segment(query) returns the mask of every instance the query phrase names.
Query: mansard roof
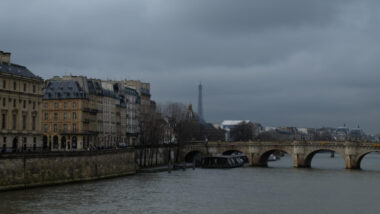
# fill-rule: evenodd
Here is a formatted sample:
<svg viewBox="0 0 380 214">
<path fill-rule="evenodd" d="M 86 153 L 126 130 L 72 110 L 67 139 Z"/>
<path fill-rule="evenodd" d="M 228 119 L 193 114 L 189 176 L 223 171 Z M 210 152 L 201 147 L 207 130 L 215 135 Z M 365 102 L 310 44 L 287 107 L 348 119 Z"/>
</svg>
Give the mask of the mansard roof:
<svg viewBox="0 0 380 214">
<path fill-rule="evenodd" d="M 57 81 L 53 80 L 48 82 L 46 87 L 43 91 L 43 99 L 86 99 L 89 97 L 88 96 L 76 81 L 70 80 L 63 80 Z"/>
<path fill-rule="evenodd" d="M 43 80 L 38 76 L 34 75 L 29 69 L 24 66 L 19 65 L 15 64 L 10 64 L 2 62 L 0 62 L 0 73 L 4 73 L 12 75 L 20 76 L 34 79 L 39 80 Z"/>
<path fill-rule="evenodd" d="M 103 94 L 101 95 L 113 98 L 118 98 L 117 94 L 113 91 L 106 89 L 103 88 L 102 90 Z"/>
<path fill-rule="evenodd" d="M 141 87 L 140 90 L 142 94 L 149 95 L 150 97 L 150 93 L 148 89 Z"/>
<path fill-rule="evenodd" d="M 127 95 L 132 95 L 137 97 L 138 95 L 138 93 L 135 89 L 127 87 L 124 87 L 124 93 L 129 94 Z"/>
</svg>

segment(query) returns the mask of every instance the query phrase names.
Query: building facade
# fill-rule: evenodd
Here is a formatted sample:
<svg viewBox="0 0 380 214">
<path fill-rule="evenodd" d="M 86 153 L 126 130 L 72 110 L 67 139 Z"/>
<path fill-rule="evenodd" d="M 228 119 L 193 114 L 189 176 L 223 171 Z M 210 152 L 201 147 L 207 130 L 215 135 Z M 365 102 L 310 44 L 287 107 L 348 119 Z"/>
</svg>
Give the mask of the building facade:
<svg viewBox="0 0 380 214">
<path fill-rule="evenodd" d="M 102 132 L 100 138 L 103 138 L 101 146 L 104 147 L 108 148 L 115 147 L 120 142 L 120 138 L 122 137 L 118 131 L 120 131 L 120 124 L 121 126 L 120 117 L 120 113 L 118 105 L 119 100 L 115 93 L 111 90 L 109 90 L 105 88 L 103 88 L 102 108 L 103 110 L 103 123 Z M 102 86 L 104 86 L 104 83 L 102 83 Z"/>
<path fill-rule="evenodd" d="M 0 123 L 0 151 L 4 152 L 29 151 L 34 151 L 42 148 L 41 133 L 41 116 L 42 90 L 43 80 L 31 72 L 24 66 L 13 64 L 10 61 L 11 54 L 0 51 Z"/>
<path fill-rule="evenodd" d="M 140 82 L 142 81 L 136 80 L 124 80 L 118 82 L 125 87 L 131 88 L 135 90 L 137 90 L 136 91 L 140 97 L 140 102 L 141 106 L 139 107 L 143 110 L 145 108 L 150 108 L 151 106 L 151 100 L 150 87 L 150 83 Z"/>
<path fill-rule="evenodd" d="M 90 103 L 88 94 L 83 89 L 77 81 L 71 80 L 47 80 L 46 83 L 43 96 L 42 118 L 43 146 L 48 148 L 53 151 L 65 151 L 90 149 L 94 144 L 97 139 L 97 125 L 96 121 L 97 109 L 92 107 Z"/>
<path fill-rule="evenodd" d="M 43 126 L 47 131 L 44 132 L 44 141 L 47 146 L 53 150 L 91 149 L 94 148 L 112 148 L 134 144 L 138 140 L 139 128 L 138 116 L 140 103 L 140 97 L 136 90 L 124 86 L 121 82 L 108 80 L 92 79 L 82 76 L 64 76 L 62 77 L 55 77 L 46 81 L 46 88 L 44 92 L 44 102 L 49 103 L 44 110 L 43 115 L 47 114 L 46 121 L 43 121 Z M 75 113 L 82 118 L 77 121 L 72 121 L 70 117 L 63 119 L 64 115 L 70 115 L 69 111 L 76 110 L 64 108 L 64 103 L 70 102 L 69 99 L 75 99 L 80 108 L 76 109 L 79 112 Z M 74 123 L 76 128 L 75 133 L 72 132 L 68 133 L 63 137 L 63 130 L 73 130 Z M 72 145 L 74 133 L 76 142 L 73 149 Z M 66 97 L 69 92 L 73 97 Z M 69 145 L 67 139 L 71 139 Z M 57 104 L 57 109 L 53 107 Z"/>
<path fill-rule="evenodd" d="M 126 134 L 127 140 L 130 145 L 135 145 L 138 140 L 139 130 L 139 123 L 138 119 L 140 102 L 140 97 L 135 89 L 127 87 L 126 87 L 122 90 L 124 90 L 124 97 L 126 105 L 126 115 L 127 121 Z"/>
</svg>

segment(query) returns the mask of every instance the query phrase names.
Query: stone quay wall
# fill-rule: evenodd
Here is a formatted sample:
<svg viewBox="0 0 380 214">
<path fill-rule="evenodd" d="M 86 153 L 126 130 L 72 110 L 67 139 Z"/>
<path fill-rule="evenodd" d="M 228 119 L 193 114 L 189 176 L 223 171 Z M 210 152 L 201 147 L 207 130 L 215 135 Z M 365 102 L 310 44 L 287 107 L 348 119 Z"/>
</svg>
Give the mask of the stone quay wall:
<svg viewBox="0 0 380 214">
<path fill-rule="evenodd" d="M 145 146 L 137 147 L 135 148 L 136 152 L 136 164 L 141 168 L 145 168 L 168 165 L 171 159 L 175 162 L 178 152 L 179 152 L 178 145 L 160 144 L 162 145 L 154 146 Z"/>
<path fill-rule="evenodd" d="M 0 190 L 5 190 L 18 189 L 41 186 L 68 183 L 73 182 L 93 180 L 112 177 L 127 175 L 136 173 L 135 152 L 131 147 L 125 149 L 92 151 L 70 152 L 58 152 L 23 154 L 0 154 Z"/>
</svg>

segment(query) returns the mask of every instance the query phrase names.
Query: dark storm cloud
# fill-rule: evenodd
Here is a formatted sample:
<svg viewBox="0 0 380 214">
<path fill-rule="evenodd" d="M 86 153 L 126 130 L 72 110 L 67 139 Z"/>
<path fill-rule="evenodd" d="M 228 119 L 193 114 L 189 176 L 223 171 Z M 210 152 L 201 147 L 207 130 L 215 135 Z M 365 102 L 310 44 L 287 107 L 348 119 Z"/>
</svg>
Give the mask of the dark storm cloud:
<svg viewBox="0 0 380 214">
<path fill-rule="evenodd" d="M 201 80 L 204 85 L 204 103 L 206 118 L 211 121 L 219 122 L 225 119 L 248 119 L 268 125 L 295 125 L 301 127 L 338 126 L 346 123 L 353 127 L 359 124 L 372 133 L 379 132 L 380 104 L 379 94 L 380 64 L 378 58 L 380 54 L 379 3 L 373 0 L 355 1 L 275 0 L 257 1 L 157 1 L 50 1 L 46 0 L 24 1 L 4 1 L 0 8 L 1 50 L 13 52 L 12 61 L 28 66 L 33 72 L 46 78 L 56 75 L 77 74 L 100 78 L 126 79 L 140 79 L 151 82 L 153 96 L 158 102 L 179 101 L 196 105 L 197 85 Z"/>
</svg>

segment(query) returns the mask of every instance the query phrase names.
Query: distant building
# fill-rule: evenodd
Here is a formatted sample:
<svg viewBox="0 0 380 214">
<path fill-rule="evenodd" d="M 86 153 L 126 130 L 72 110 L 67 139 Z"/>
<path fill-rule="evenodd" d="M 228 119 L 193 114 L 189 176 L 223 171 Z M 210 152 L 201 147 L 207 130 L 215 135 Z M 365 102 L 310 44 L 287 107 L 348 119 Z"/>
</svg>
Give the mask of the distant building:
<svg viewBox="0 0 380 214">
<path fill-rule="evenodd" d="M 363 129 L 362 129 L 358 127 L 359 128 L 355 128 L 351 129 L 348 135 L 349 140 L 352 141 L 364 141 L 369 140 L 366 138 L 368 138 L 364 132 Z"/>
<path fill-rule="evenodd" d="M 380 134 L 376 134 L 374 137 L 374 141 L 376 142 L 380 142 Z"/>
<path fill-rule="evenodd" d="M 35 150 L 40 147 L 42 147 L 41 134 L 41 127 L 40 123 L 41 117 L 42 89 L 43 79 L 35 75 L 27 68 L 23 66 L 11 63 L 11 53 L 4 52 L 0 51 L 0 123 L 0 152 Z"/>
<path fill-rule="evenodd" d="M 276 127 L 271 127 L 265 126 L 263 129 L 264 132 L 273 131 L 277 130 L 276 129 Z"/>
<path fill-rule="evenodd" d="M 338 127 L 333 133 L 334 140 L 339 141 L 344 141 L 348 140 L 349 136 L 349 132 L 350 132 L 349 128 L 344 126 L 345 127 Z"/>
<path fill-rule="evenodd" d="M 246 123 L 250 123 L 250 121 L 248 120 L 226 120 L 222 122 L 220 126 L 222 129 L 226 131 L 225 134 L 225 140 L 228 141 L 233 141 L 230 134 L 231 129 L 235 128 L 238 125 L 244 122 Z"/>
<path fill-rule="evenodd" d="M 212 126 L 217 129 L 221 128 L 221 124 L 217 123 L 213 123 Z"/>
<path fill-rule="evenodd" d="M 186 120 L 195 121 L 199 121 L 199 118 L 197 114 L 193 111 L 192 104 L 190 104 L 189 103 L 188 108 L 186 115 Z"/>
<path fill-rule="evenodd" d="M 324 127 L 316 129 L 315 141 L 316 140 L 334 140 L 334 135 L 333 137 L 335 130 L 334 128 L 327 127 Z"/>
</svg>

